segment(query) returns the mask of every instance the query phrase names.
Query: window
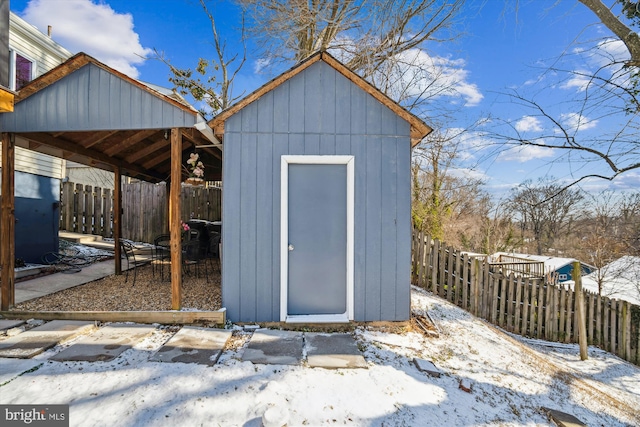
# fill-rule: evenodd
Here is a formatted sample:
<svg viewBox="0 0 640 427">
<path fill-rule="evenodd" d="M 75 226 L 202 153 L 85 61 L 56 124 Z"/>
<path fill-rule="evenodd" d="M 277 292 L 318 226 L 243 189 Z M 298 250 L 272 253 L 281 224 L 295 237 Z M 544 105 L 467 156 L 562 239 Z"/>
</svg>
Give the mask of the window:
<svg viewBox="0 0 640 427">
<path fill-rule="evenodd" d="M 10 89 L 17 91 L 23 87 L 32 80 L 33 80 L 35 67 L 34 61 L 15 51 L 11 51 L 11 67 L 10 72 L 11 74 Z"/>
<path fill-rule="evenodd" d="M 559 274 L 558 280 L 559 279 L 560 281 L 564 281 L 568 280 L 568 275 L 566 274 Z"/>
</svg>

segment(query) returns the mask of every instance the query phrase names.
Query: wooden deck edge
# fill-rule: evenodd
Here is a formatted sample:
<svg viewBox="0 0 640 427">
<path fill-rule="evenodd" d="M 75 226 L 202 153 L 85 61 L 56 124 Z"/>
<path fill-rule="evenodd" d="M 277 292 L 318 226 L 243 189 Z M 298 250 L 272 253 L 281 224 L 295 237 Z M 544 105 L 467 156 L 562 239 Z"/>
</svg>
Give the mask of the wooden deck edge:
<svg viewBox="0 0 640 427">
<path fill-rule="evenodd" d="M 145 323 L 178 324 L 212 323 L 219 325 L 224 325 L 226 321 L 226 307 L 216 311 L 0 311 L 0 317 L 10 319 L 29 319 L 54 320 L 83 320 L 107 322 L 128 322 Z"/>
</svg>

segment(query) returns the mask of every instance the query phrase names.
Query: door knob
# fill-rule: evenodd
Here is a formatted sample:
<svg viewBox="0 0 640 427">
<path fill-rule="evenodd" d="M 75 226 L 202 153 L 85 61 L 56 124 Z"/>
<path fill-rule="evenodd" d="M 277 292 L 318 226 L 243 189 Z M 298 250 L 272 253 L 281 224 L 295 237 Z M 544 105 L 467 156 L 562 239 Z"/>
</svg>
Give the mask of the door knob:
<svg viewBox="0 0 640 427">
<path fill-rule="evenodd" d="M 291 244 L 288 245 L 288 250 L 291 251 L 295 250 L 294 249 L 294 246 Z"/>
</svg>

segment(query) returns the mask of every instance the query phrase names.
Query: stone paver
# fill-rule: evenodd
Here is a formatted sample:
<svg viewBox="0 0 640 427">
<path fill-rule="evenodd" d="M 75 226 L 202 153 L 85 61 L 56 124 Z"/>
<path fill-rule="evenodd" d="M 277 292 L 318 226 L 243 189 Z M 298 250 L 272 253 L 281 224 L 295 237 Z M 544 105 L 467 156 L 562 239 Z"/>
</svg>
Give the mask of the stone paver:
<svg viewBox="0 0 640 427">
<path fill-rule="evenodd" d="M 7 330 L 13 328 L 18 327 L 26 323 L 24 320 L 23 320 L 22 320 L 0 319 L 0 333 L 2 333 Z"/>
<path fill-rule="evenodd" d="M 22 374 L 35 368 L 44 363 L 43 360 L 31 359 L 0 358 L 0 386 L 16 378 Z"/>
<path fill-rule="evenodd" d="M 303 336 L 301 332 L 262 329 L 255 332 L 251 338 L 247 347 L 242 357 L 242 361 L 248 361 L 257 364 L 297 365 L 301 363 L 303 354 Z"/>
<path fill-rule="evenodd" d="M 62 361 L 110 361 L 126 350 L 133 346 L 155 330 L 154 326 L 138 324 L 116 324 L 103 327 L 94 333 L 81 339 L 66 349 L 55 355 L 50 358 L 51 360 Z"/>
<path fill-rule="evenodd" d="M 151 359 L 152 361 L 165 362 L 172 362 L 195 363 L 212 366 L 216 363 L 222 352 L 226 343 L 233 333 L 228 330 L 191 327 L 183 327 L 166 343 L 157 352 Z"/>
<path fill-rule="evenodd" d="M 307 358 L 308 366 L 331 369 L 346 368 L 367 368 L 367 363 L 357 346 L 355 340 L 351 334 L 337 333 L 330 334 L 314 333 L 306 333 L 305 336 L 307 352 Z"/>
<path fill-rule="evenodd" d="M 94 322 L 80 321 L 55 320 L 1 341 L 0 342 L 0 357 L 19 358 L 30 358 L 58 344 L 73 338 L 78 335 L 95 329 Z"/>
<path fill-rule="evenodd" d="M 574 416 L 560 411 L 548 408 L 542 407 L 542 410 L 546 412 L 551 420 L 559 427 L 586 427 L 588 426 Z"/>
<path fill-rule="evenodd" d="M 441 377 L 441 372 L 432 362 L 428 360 L 418 358 L 414 358 L 413 361 L 417 369 L 430 375 L 434 377 Z"/>
</svg>

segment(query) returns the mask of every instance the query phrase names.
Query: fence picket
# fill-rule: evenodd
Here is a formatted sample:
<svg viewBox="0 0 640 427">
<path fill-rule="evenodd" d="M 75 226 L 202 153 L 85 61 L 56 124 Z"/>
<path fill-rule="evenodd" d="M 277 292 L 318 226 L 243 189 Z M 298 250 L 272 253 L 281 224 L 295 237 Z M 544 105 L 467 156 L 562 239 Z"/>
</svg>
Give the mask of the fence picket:
<svg viewBox="0 0 640 427">
<path fill-rule="evenodd" d="M 513 320 L 514 312 L 514 276 L 512 272 L 508 277 L 507 294 L 507 307 L 506 312 L 507 316 L 506 323 L 508 331 L 513 332 L 514 328 L 513 329 L 514 318 Z"/>
<path fill-rule="evenodd" d="M 497 282 L 499 288 L 499 301 L 497 313 L 498 319 L 498 324 L 500 327 L 504 327 L 505 321 L 506 302 L 507 296 L 507 289 L 505 277 L 502 275 L 500 275 L 500 279 Z M 498 290 L 496 290 L 496 295 L 498 292 Z"/>
<path fill-rule="evenodd" d="M 438 279 L 439 265 L 441 264 L 440 255 L 440 241 L 437 239 L 435 239 L 433 248 L 432 252 L 431 285 L 430 289 L 433 294 L 436 295 L 438 294 Z"/>
<path fill-rule="evenodd" d="M 515 301 L 514 324 L 514 332 L 519 335 L 521 331 L 521 312 L 522 290 L 523 286 L 522 281 L 522 277 L 517 275 L 515 286 Z"/>
<path fill-rule="evenodd" d="M 469 256 L 466 252 L 463 256 L 462 267 L 463 268 L 462 275 L 462 303 L 461 307 L 466 310 L 469 310 L 469 285 L 470 261 Z"/>
</svg>

